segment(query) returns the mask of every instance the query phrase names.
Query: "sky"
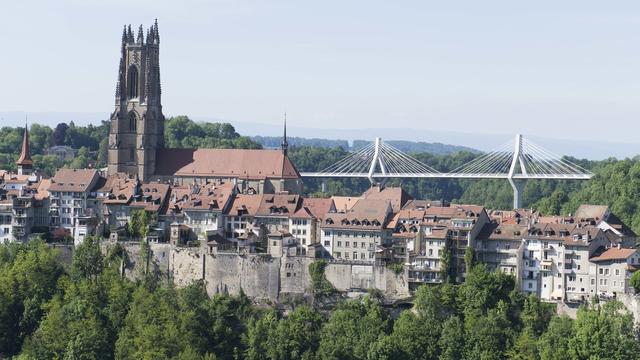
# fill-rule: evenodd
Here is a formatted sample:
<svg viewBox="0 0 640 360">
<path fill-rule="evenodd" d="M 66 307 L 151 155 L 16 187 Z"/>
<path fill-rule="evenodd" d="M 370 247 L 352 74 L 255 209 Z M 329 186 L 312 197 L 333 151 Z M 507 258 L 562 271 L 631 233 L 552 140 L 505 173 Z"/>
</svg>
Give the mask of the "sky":
<svg viewBox="0 0 640 360">
<path fill-rule="evenodd" d="M 640 1 L 489 1 L 275 1 L 192 0 L 188 1 L 140 0 L 3 1 L 0 19 L 0 112 L 13 122 L 12 113 L 88 113 L 106 119 L 113 108 L 122 26 L 128 24 L 150 26 L 157 17 L 161 36 L 160 57 L 164 115 L 184 114 L 197 118 L 272 125 L 280 124 L 286 110 L 289 123 L 301 128 L 361 129 L 394 128 L 424 134 L 446 132 L 487 135 L 520 133 L 543 138 L 629 143 L 639 143 L 640 120 Z"/>
</svg>

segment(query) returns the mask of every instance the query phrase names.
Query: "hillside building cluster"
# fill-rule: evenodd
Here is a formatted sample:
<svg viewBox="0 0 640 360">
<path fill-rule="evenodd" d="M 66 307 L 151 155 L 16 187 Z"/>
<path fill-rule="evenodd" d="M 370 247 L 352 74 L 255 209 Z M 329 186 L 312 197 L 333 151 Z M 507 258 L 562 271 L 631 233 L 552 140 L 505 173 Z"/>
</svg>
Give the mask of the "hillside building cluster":
<svg viewBox="0 0 640 360">
<path fill-rule="evenodd" d="M 27 241 L 35 234 L 46 233 L 54 240 L 72 239 L 76 245 L 93 233 L 115 241 L 141 241 L 169 243 L 173 246 L 199 248 L 208 253 L 267 254 L 273 257 L 300 256 L 324 259 L 328 261 L 381 266 L 399 264 L 412 289 L 423 284 L 441 283 L 447 276 L 462 282 L 465 276 L 465 259 L 470 253 L 475 261 L 485 263 L 490 269 L 514 276 L 522 291 L 535 294 L 545 300 L 579 302 L 631 292 L 630 275 L 640 267 L 640 255 L 636 249 L 636 235 L 605 206 L 583 205 L 571 216 L 544 216 L 533 210 L 489 210 L 477 205 L 452 204 L 411 198 L 402 188 L 374 186 L 360 196 L 317 198 L 303 196 L 301 176 L 287 155 L 286 125 L 280 150 L 203 149 L 165 149 L 164 144 L 164 118 L 160 101 L 159 48 L 160 37 L 157 22 L 145 34 L 141 27 L 136 37 L 129 26 L 123 30 L 115 109 L 111 117 L 107 169 L 60 169 L 52 178 L 45 178 L 34 171 L 29 148 L 29 135 L 26 126 L 17 173 L 0 172 L 0 242 Z M 142 212 L 149 221 L 143 235 L 132 233 L 129 224 Z"/>
</svg>

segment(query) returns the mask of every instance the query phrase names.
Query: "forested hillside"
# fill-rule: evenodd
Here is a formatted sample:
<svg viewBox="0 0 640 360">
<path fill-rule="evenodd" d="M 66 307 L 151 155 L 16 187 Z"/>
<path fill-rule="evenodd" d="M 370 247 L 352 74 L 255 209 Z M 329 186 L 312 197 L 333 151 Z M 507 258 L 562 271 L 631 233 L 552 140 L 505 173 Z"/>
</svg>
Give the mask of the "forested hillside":
<svg viewBox="0 0 640 360">
<path fill-rule="evenodd" d="M 76 126 L 72 120 L 69 124 L 61 123 L 54 128 L 37 124 L 30 125 L 30 138 L 31 152 L 35 168 L 45 174 L 50 176 L 54 174 L 57 169 L 62 167 L 79 168 L 101 168 L 107 165 L 109 122 L 103 121 L 100 125 Z M 261 148 L 261 145 L 246 137 L 240 136 L 230 124 L 222 123 L 196 123 L 185 116 L 178 116 L 166 119 L 165 126 L 165 143 L 169 148 Z M 15 162 L 19 156 L 22 140 L 23 128 L 1 127 L 0 132 L 0 169 L 15 171 L 16 167 Z M 50 147 L 59 145 L 68 146 L 77 150 L 77 157 L 64 161 L 53 155 L 46 155 L 46 150 Z"/>
<path fill-rule="evenodd" d="M 75 252 L 70 270 L 66 272 L 57 260 L 57 252 L 38 240 L 25 245 L 0 245 L 0 359 L 18 354 L 17 359 L 301 359 L 351 359 L 355 360 L 406 359 L 639 359 L 640 352 L 632 317 L 616 302 L 607 303 L 599 309 L 584 307 L 580 309 L 576 320 L 555 315 L 554 305 L 540 302 L 535 296 L 526 297 L 516 290 L 514 279 L 506 274 L 487 272 L 483 265 L 473 265 L 465 283 L 420 287 L 416 293 L 414 308 L 393 316 L 374 292 L 361 300 L 342 300 L 335 308 L 319 310 L 303 303 L 288 312 L 269 306 L 255 306 L 246 296 L 207 295 L 202 281 L 181 289 L 164 284 L 151 274 L 140 274 L 142 280 L 134 282 L 121 277 L 117 270 L 129 257 L 121 247 L 115 246 L 103 257 L 95 239 L 89 237 Z"/>
<path fill-rule="evenodd" d="M 478 151 L 467 147 L 447 144 L 396 140 L 385 140 L 385 142 L 404 152 L 424 152 L 434 154 L 451 154 L 457 152 L 466 151 L 478 153 Z M 354 140 L 350 146 L 348 140 L 340 140 L 313 138 L 308 138 L 294 137 L 288 136 L 288 142 L 289 146 L 298 147 L 307 146 L 311 147 L 330 148 L 340 147 L 349 151 L 357 150 L 369 144 L 371 141 L 361 140 Z M 270 136 L 252 136 L 251 139 L 259 143 L 266 148 L 279 148 L 282 141 L 282 137 Z"/>
</svg>

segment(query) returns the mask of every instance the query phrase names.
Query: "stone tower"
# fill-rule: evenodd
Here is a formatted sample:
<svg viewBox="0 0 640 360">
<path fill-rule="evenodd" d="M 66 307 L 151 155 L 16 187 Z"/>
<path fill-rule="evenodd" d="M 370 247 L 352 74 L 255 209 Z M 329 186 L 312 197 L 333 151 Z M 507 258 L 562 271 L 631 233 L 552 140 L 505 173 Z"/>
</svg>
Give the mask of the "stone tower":
<svg viewBox="0 0 640 360">
<path fill-rule="evenodd" d="M 138 176 L 143 181 L 150 179 L 156 170 L 156 150 L 164 146 L 164 117 L 162 113 L 159 62 L 159 36 L 157 20 L 146 32 L 146 37 L 141 24 L 136 37 L 130 26 L 125 26 L 122 36 L 121 51 L 118 79 L 115 96 L 115 109 L 111 116 L 108 157 L 108 171 L 109 175 L 121 172 L 134 176 Z"/>
</svg>

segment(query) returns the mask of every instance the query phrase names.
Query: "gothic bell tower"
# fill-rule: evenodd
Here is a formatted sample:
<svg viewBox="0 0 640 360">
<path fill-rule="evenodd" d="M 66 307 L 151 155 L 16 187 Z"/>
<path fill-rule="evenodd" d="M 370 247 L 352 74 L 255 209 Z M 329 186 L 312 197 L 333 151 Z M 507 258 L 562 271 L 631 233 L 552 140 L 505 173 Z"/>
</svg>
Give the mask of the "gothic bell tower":
<svg viewBox="0 0 640 360">
<path fill-rule="evenodd" d="M 122 36 L 120 64 L 115 96 L 115 109 L 111 116 L 108 157 L 108 171 L 109 175 L 121 172 L 138 177 L 144 181 L 150 180 L 156 169 L 156 150 L 164 147 L 164 117 L 162 113 L 159 62 L 159 34 L 157 20 L 146 32 L 146 37 L 141 24 L 136 37 L 130 26 L 125 26 Z"/>
</svg>

